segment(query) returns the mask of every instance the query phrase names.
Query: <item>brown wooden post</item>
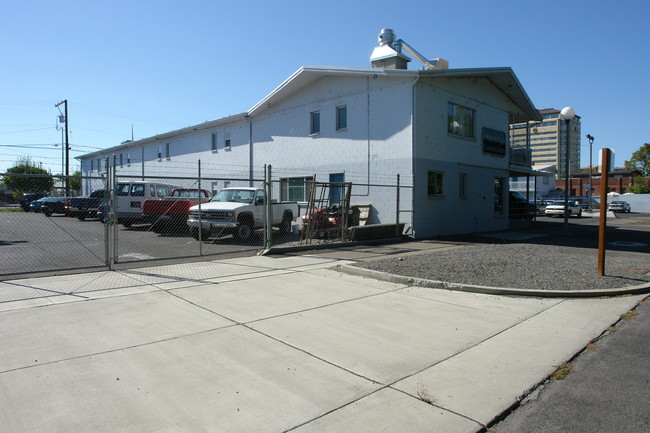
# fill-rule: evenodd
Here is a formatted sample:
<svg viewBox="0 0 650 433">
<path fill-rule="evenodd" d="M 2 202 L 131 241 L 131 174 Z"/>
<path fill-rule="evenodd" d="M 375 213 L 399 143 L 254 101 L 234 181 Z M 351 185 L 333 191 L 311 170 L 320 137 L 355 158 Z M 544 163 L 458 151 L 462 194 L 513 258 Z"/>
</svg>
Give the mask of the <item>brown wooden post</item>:
<svg viewBox="0 0 650 433">
<path fill-rule="evenodd" d="M 610 170 L 610 149 L 604 147 L 601 151 L 601 159 L 602 163 L 601 170 L 600 195 L 601 200 L 600 203 L 599 239 L 598 256 L 598 276 L 604 276 L 605 268 L 605 248 L 606 236 L 607 198 L 608 173 Z"/>
</svg>

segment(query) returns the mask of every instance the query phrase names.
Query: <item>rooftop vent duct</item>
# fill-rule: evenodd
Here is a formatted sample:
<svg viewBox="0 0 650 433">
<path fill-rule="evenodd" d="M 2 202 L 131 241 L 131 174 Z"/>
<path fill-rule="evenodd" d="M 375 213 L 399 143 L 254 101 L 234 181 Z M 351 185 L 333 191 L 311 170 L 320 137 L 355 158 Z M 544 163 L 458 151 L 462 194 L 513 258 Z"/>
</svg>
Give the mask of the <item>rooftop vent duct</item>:
<svg viewBox="0 0 650 433">
<path fill-rule="evenodd" d="M 374 49 L 370 59 L 372 67 L 376 68 L 395 69 L 407 69 L 407 64 L 412 59 L 402 53 L 402 49 L 415 57 L 423 64 L 425 69 L 448 69 L 448 61 L 439 58 L 428 60 L 404 41 L 396 38 L 395 32 L 391 29 L 382 29 L 378 36 L 378 40 L 379 46 Z"/>
</svg>

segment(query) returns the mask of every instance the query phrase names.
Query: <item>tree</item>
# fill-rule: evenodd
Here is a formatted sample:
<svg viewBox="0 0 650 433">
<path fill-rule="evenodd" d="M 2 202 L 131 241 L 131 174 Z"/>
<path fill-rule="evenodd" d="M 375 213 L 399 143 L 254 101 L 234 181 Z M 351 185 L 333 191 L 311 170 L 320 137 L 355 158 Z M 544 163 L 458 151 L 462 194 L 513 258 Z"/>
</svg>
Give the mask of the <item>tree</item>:
<svg viewBox="0 0 650 433">
<path fill-rule="evenodd" d="M 650 179 L 639 176 L 634 177 L 632 183 L 626 188 L 627 192 L 638 194 L 650 194 Z"/>
<path fill-rule="evenodd" d="M 52 176 L 45 170 L 33 163 L 29 157 L 17 159 L 16 165 L 6 170 L 6 173 L 15 174 L 24 174 L 27 176 L 4 176 L 3 181 L 6 186 L 14 191 L 14 195 L 17 196 L 29 192 L 47 192 L 52 189 L 54 182 Z"/>
<path fill-rule="evenodd" d="M 73 178 L 69 178 L 69 189 L 72 191 L 80 191 L 81 189 L 81 172 L 82 171 L 78 170 L 74 172 L 72 176 L 76 176 Z"/>
<path fill-rule="evenodd" d="M 629 170 L 636 170 L 640 172 L 642 176 L 650 176 L 650 143 L 646 143 L 632 154 L 631 160 L 625 162 L 625 168 Z"/>
</svg>

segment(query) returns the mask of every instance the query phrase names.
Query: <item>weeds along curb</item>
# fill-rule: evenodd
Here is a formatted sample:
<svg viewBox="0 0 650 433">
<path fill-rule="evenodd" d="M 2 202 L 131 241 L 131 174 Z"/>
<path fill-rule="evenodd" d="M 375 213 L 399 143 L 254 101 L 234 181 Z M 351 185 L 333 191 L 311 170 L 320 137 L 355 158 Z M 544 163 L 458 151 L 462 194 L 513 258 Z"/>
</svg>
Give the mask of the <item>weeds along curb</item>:
<svg viewBox="0 0 650 433">
<path fill-rule="evenodd" d="M 506 288 L 464 284 L 422 279 L 413 277 L 409 277 L 372 270 L 349 265 L 337 265 L 332 268 L 346 274 L 365 277 L 398 284 L 402 284 L 414 286 L 477 293 L 497 295 L 541 297 L 562 298 L 585 298 L 643 294 L 650 293 L 650 283 L 616 289 L 583 290 L 579 291 L 555 290 L 542 290 L 528 289 Z"/>
<path fill-rule="evenodd" d="M 525 405 L 534 394 L 541 392 L 550 382 L 564 379 L 553 379 L 551 373 L 543 379 L 517 397 L 516 402 L 495 417 L 485 426 L 476 433 L 480 433 L 489 432 L 495 426 L 504 420 L 517 409 L 521 406 Z M 581 349 L 577 352 L 569 359 L 562 364 L 570 364 L 586 353 L 592 351 L 587 347 L 614 333 L 611 329 L 616 327 L 620 322 L 627 320 L 620 316 L 619 319 L 606 328 L 601 334 L 591 340 Z M 641 304 L 648 301 L 650 297 L 646 297 L 638 302 L 630 311 L 636 311 Z"/>
</svg>

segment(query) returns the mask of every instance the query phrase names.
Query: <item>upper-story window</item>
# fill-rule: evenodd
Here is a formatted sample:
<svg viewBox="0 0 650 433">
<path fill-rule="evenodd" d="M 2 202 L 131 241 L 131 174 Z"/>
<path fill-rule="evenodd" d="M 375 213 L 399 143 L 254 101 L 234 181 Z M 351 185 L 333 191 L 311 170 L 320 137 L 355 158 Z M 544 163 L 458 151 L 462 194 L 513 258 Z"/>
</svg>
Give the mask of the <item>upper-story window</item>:
<svg viewBox="0 0 650 433">
<path fill-rule="evenodd" d="M 231 133 L 229 132 L 225 132 L 224 135 L 224 148 L 227 150 L 231 148 Z"/>
<path fill-rule="evenodd" d="M 471 138 L 475 138 L 475 110 L 448 102 L 448 133 L 457 136 Z"/>
<path fill-rule="evenodd" d="M 216 133 L 212 133 L 211 136 L 211 150 L 215 152 L 217 151 L 217 135 Z"/>
<path fill-rule="evenodd" d="M 343 130 L 347 129 L 347 106 L 340 106 L 336 108 L 336 130 Z"/>
<path fill-rule="evenodd" d="M 310 134 L 312 135 L 316 135 L 320 133 L 320 111 L 315 111 L 310 113 Z"/>
<path fill-rule="evenodd" d="M 157 157 L 159 161 L 162 160 L 162 145 L 159 144 L 158 147 Z"/>
<path fill-rule="evenodd" d="M 170 143 L 166 143 L 165 148 L 165 153 L 166 159 L 168 159 L 169 160 L 171 156 L 170 151 Z"/>
</svg>

